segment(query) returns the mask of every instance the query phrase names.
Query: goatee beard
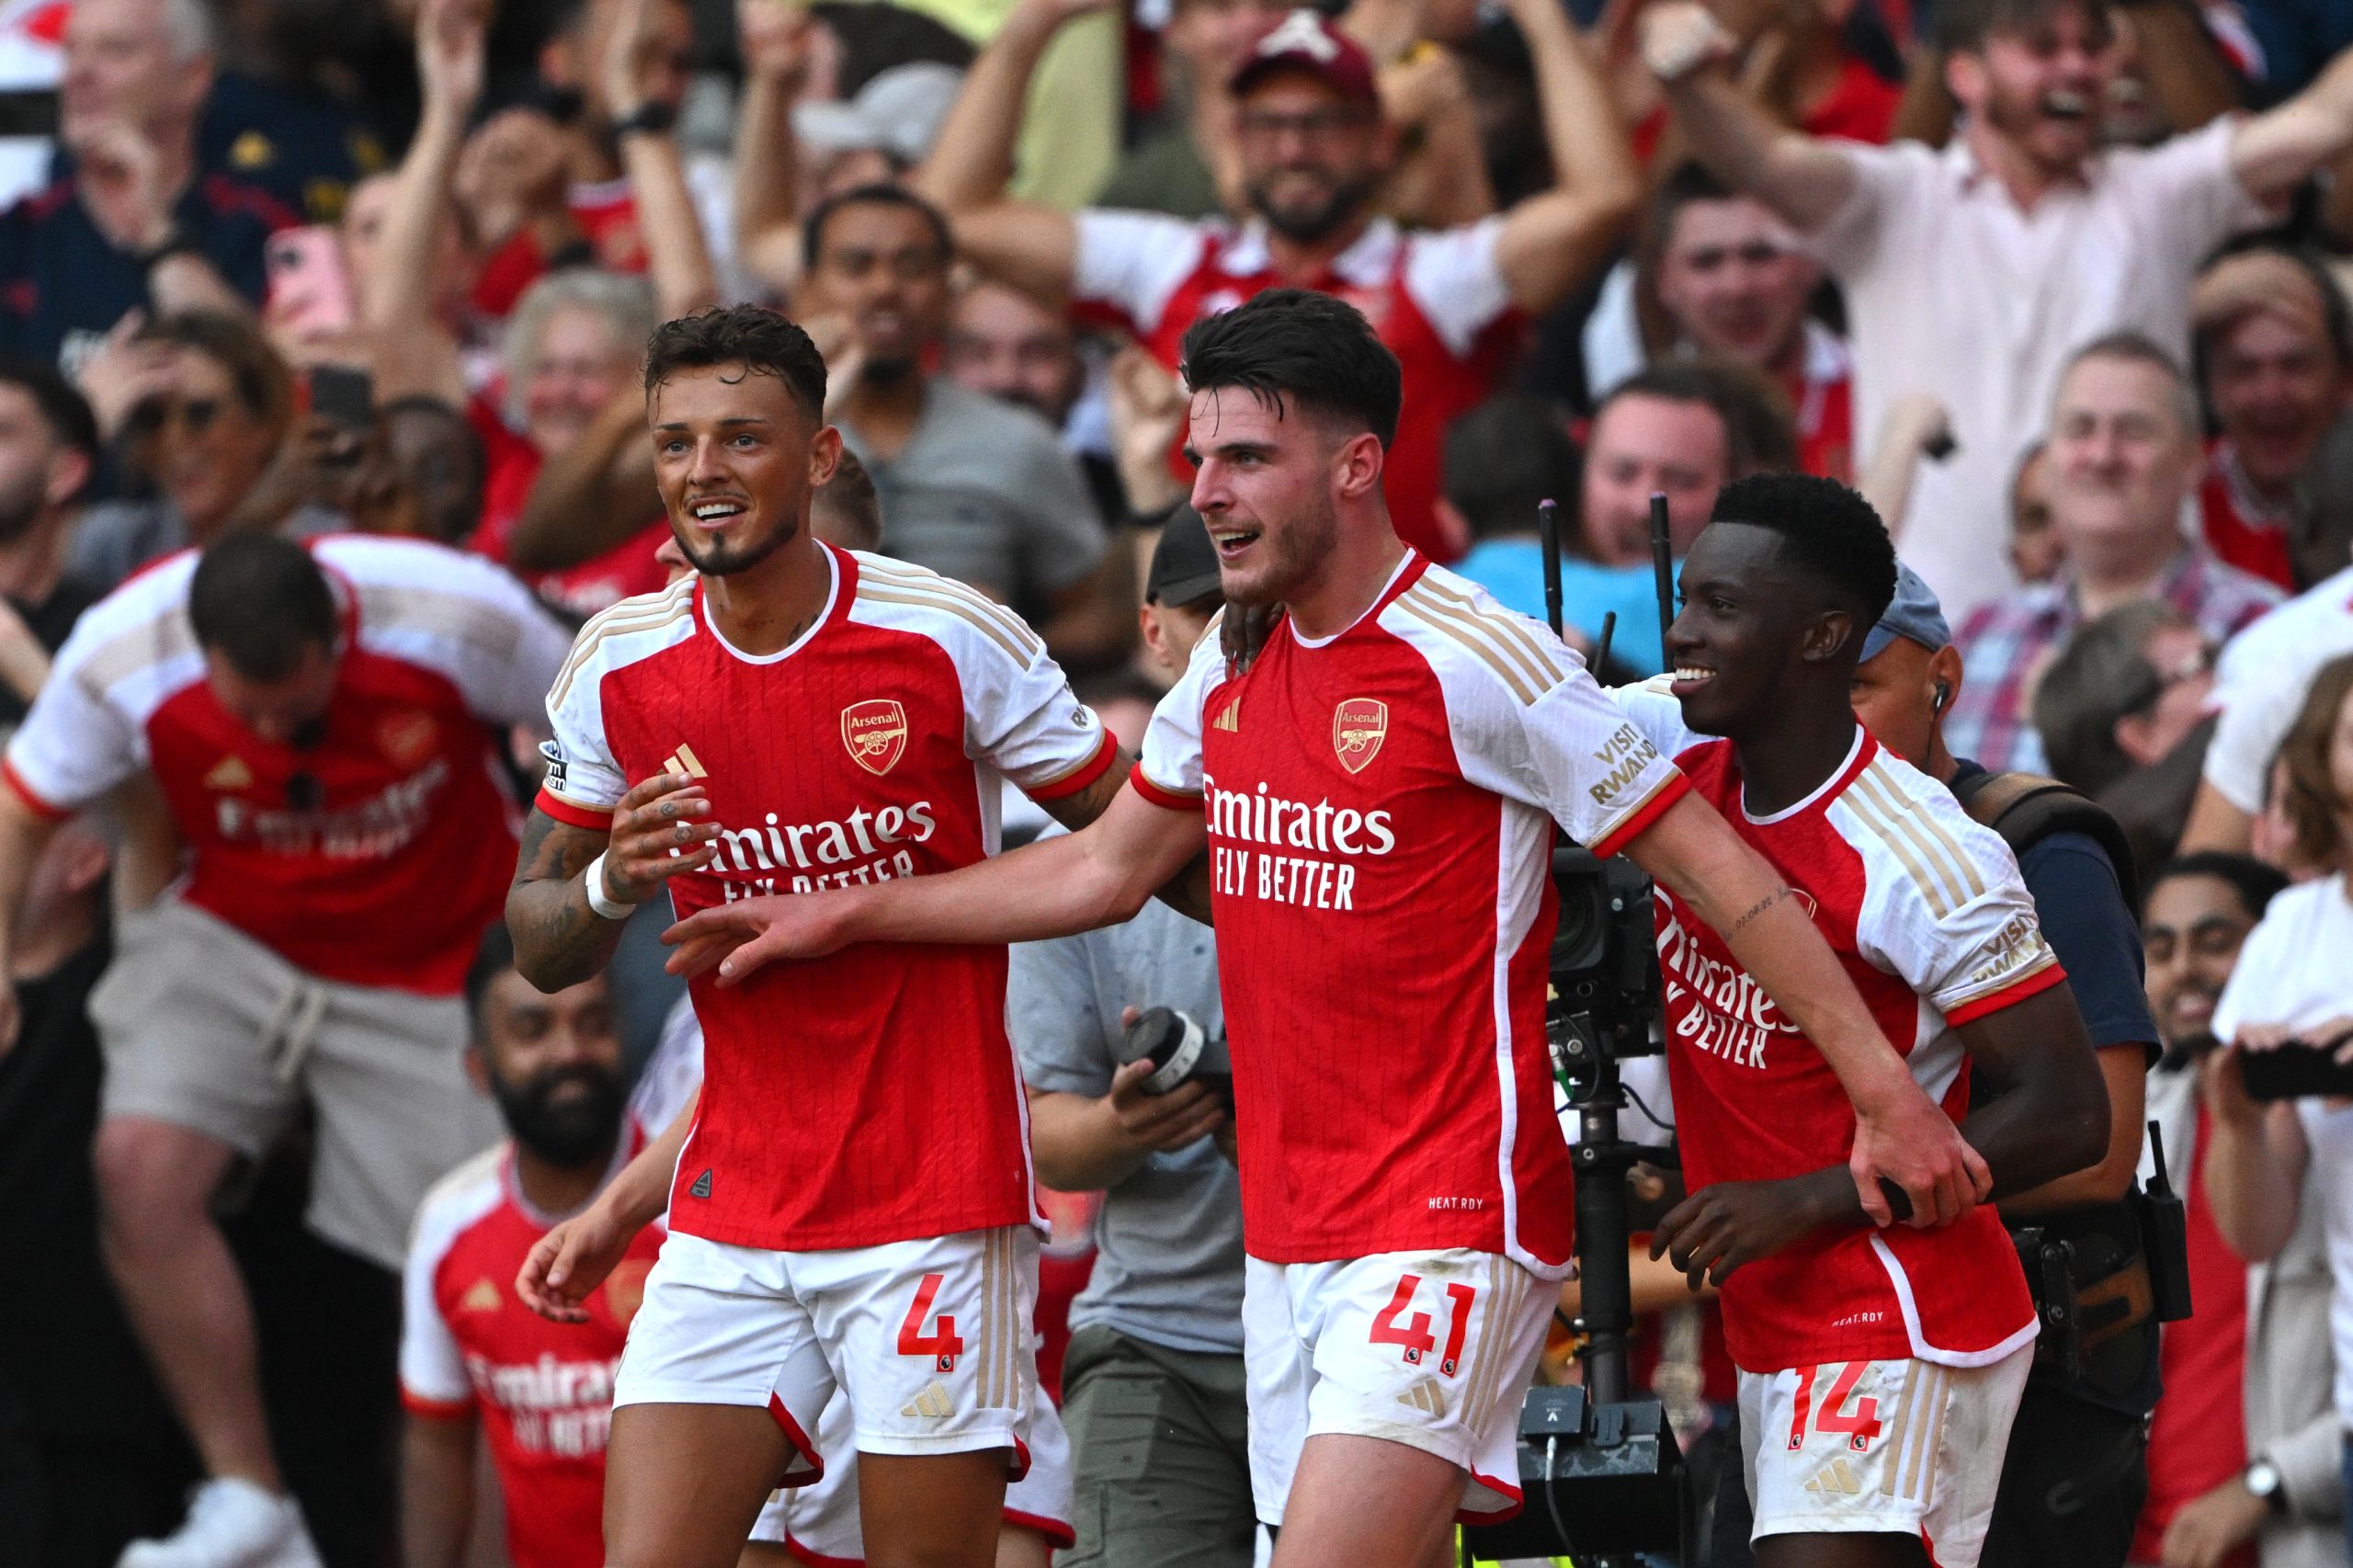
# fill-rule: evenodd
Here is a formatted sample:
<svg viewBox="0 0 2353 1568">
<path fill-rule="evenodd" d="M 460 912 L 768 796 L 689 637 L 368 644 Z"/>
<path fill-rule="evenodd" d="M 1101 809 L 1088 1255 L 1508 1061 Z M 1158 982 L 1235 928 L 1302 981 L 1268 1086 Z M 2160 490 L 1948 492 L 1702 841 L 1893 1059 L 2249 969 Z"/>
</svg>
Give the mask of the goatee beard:
<svg viewBox="0 0 2353 1568">
<path fill-rule="evenodd" d="M 494 1096 L 517 1142 L 552 1165 L 564 1169 L 576 1169 L 608 1159 L 620 1135 L 625 1100 L 618 1077 L 600 1068 L 583 1066 L 552 1070 L 517 1086 L 493 1081 Z M 555 1091 L 574 1084 L 584 1085 L 586 1091 L 558 1101 Z"/>
</svg>

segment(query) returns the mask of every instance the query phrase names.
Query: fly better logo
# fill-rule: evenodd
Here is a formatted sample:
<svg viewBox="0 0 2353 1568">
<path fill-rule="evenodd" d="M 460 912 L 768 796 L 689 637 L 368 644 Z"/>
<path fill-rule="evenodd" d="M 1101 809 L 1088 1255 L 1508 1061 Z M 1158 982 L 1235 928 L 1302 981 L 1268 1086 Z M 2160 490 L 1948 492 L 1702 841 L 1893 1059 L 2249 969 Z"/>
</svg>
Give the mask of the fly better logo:
<svg viewBox="0 0 2353 1568">
<path fill-rule="evenodd" d="M 840 718 L 842 738 L 852 760 L 870 773 L 879 776 L 888 773 L 904 754 L 907 737 L 907 722 L 901 703 L 892 699 L 870 699 L 852 704 L 842 710 Z"/>
<path fill-rule="evenodd" d="M 1386 703 L 1371 699 L 1345 699 L 1335 708 L 1333 742 L 1338 761 L 1351 774 L 1360 773 L 1374 758 L 1384 741 L 1387 723 Z"/>
</svg>

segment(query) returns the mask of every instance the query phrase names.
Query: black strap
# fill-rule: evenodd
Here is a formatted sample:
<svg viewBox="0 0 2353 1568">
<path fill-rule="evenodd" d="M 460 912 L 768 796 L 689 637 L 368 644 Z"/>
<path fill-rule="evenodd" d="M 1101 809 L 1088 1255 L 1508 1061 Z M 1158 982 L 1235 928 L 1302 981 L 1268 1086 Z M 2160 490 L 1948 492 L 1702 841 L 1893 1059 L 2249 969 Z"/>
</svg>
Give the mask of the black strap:
<svg viewBox="0 0 2353 1568">
<path fill-rule="evenodd" d="M 2112 813 L 2057 779 L 2022 772 L 1976 774 L 1951 786 L 1958 801 L 1973 819 L 1999 834 L 2021 859 L 2031 846 L 2060 833 L 2077 833 L 2092 838 L 2106 852 L 2128 909 L 2138 911 L 2139 902 L 2135 863 L 2129 839 Z"/>
</svg>

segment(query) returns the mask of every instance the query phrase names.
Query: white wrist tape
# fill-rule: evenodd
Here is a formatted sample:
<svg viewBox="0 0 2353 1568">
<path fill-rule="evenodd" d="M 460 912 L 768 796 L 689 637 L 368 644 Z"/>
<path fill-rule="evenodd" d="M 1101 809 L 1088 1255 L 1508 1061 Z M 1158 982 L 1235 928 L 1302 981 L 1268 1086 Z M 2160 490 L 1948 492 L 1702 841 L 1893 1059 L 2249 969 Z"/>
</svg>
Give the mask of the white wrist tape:
<svg viewBox="0 0 2353 1568">
<path fill-rule="evenodd" d="M 606 854 L 600 853 L 589 865 L 585 872 L 585 892 L 592 910 L 602 918 L 612 921 L 627 920 L 638 906 L 634 903 L 616 902 L 607 895 L 604 873 Z"/>
</svg>

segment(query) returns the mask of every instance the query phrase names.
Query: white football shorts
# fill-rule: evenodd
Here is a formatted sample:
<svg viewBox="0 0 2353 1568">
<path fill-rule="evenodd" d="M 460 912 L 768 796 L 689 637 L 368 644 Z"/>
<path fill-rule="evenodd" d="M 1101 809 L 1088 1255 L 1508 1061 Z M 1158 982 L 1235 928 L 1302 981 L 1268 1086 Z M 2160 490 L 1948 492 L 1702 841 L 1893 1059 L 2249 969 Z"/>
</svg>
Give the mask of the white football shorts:
<svg viewBox="0 0 2353 1568">
<path fill-rule="evenodd" d="M 1256 1506 L 1262 1521 L 1278 1527 L 1305 1440 L 1318 1434 L 1348 1434 L 1391 1440 L 1438 1455 L 1468 1471 L 1460 1517 L 1466 1522 L 1492 1522 L 1518 1512 L 1522 1501 L 1516 1450 L 1519 1415 L 1556 1301 L 1558 1288 L 1508 1258 L 1464 1248 L 1427 1253 L 1392 1253 L 1334 1262 L 1281 1265 L 1245 1259 L 1245 1350 L 1249 1392 L 1249 1456 Z"/>
<path fill-rule="evenodd" d="M 2031 1366 L 2031 1343 L 1987 1367 L 1956 1368 L 1908 1358 L 1824 1364 L 1766 1373 L 1739 1372 L 1738 1396 L 1746 1483 L 1755 1515 L 1752 1540 L 1777 1534 L 1885 1532 L 1922 1538 L 1938 1568 L 1975 1568 L 1989 1525 L 2010 1431 Z"/>
<path fill-rule="evenodd" d="M 1037 1289 L 1038 1236 L 1024 1225 L 849 1249 L 788 1253 L 725 1244 L 674 1231 L 665 1240 L 630 1330 L 615 1387 L 614 1406 L 658 1403 L 743 1404 L 768 1408 L 791 1441 L 797 1457 L 780 1483 L 798 1486 L 823 1475 L 827 1449 L 813 1437 L 837 1390 L 847 1404 L 847 1437 L 836 1447 L 906 1456 L 1007 1448 L 1017 1478 L 1029 1464 L 1028 1427 L 1037 1389 L 1031 1324 Z"/>
</svg>

